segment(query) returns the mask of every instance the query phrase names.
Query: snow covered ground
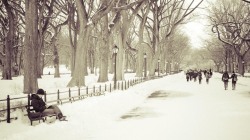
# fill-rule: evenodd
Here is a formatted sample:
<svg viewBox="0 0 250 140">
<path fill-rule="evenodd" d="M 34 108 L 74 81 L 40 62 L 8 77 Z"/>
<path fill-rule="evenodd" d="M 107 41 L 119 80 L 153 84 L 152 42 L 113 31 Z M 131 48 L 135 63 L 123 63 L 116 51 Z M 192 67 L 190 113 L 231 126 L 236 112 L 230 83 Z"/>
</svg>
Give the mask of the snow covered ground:
<svg viewBox="0 0 250 140">
<path fill-rule="evenodd" d="M 125 91 L 115 91 L 104 96 L 99 96 L 83 99 L 85 100 L 64 104 L 59 106 L 63 112 L 67 117 L 68 121 L 64 122 L 51 119 L 44 123 L 40 123 L 34 122 L 34 126 L 30 126 L 27 116 L 23 116 L 22 112 L 16 115 L 20 118 L 9 124 L 0 122 L 0 140 L 52 140 L 56 139 L 65 140 L 71 139 L 74 140 L 168 140 L 250 140 L 250 78 L 239 77 L 235 91 L 231 90 L 231 83 L 229 83 L 229 90 L 224 90 L 221 78 L 221 74 L 215 73 L 211 79 L 209 84 L 206 84 L 204 78 L 201 85 L 196 82 L 186 82 L 184 72 L 179 74 L 171 75 L 158 79 L 145 82 L 134 86 Z M 47 84 L 40 82 L 42 88 L 49 89 L 58 85 L 58 88 L 63 87 L 67 80 L 63 80 L 64 77 L 61 77 L 57 84 Z"/>
</svg>

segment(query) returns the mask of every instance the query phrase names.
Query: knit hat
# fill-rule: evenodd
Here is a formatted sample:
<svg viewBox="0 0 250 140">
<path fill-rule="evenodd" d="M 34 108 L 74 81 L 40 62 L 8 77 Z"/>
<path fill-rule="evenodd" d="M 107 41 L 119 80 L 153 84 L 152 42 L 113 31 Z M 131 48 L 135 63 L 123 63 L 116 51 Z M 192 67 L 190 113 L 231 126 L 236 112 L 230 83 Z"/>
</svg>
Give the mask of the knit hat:
<svg viewBox="0 0 250 140">
<path fill-rule="evenodd" d="M 38 89 L 37 92 L 37 94 L 41 95 L 45 95 L 45 91 L 42 89 Z"/>
</svg>

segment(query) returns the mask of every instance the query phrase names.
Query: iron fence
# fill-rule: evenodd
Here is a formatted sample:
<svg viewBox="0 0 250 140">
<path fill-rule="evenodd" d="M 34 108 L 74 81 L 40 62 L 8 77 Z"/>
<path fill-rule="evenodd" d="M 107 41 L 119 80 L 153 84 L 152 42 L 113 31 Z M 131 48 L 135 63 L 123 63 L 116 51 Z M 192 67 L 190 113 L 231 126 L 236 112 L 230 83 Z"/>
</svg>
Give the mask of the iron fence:
<svg viewBox="0 0 250 140">
<path fill-rule="evenodd" d="M 44 96 L 44 101 L 48 104 L 61 104 L 69 102 L 73 102 L 79 100 L 81 100 L 87 97 L 97 96 L 100 95 L 104 95 L 101 93 L 107 92 L 111 92 L 114 90 L 114 86 L 110 83 L 111 84 L 107 84 L 96 86 L 95 85 L 91 88 L 87 86 L 83 88 L 78 88 L 76 89 L 70 88 L 67 90 L 63 91 L 57 90 L 57 92 L 53 93 L 46 93 Z M 6 119 L 0 119 L 0 122 L 4 121 L 8 121 L 6 122 L 9 123 L 13 120 L 17 119 L 17 116 L 11 115 L 11 113 L 18 109 L 22 109 L 23 110 L 30 102 L 28 97 L 32 94 L 28 94 L 21 97 L 11 98 L 8 94 L 6 99 L 0 99 L 0 113 L 4 114 L 6 115 Z M 129 88 L 130 87 L 143 82 L 149 80 L 149 78 L 144 78 L 140 77 L 142 78 L 131 79 L 133 80 L 119 81 L 117 82 L 118 90 L 125 90 Z"/>
</svg>

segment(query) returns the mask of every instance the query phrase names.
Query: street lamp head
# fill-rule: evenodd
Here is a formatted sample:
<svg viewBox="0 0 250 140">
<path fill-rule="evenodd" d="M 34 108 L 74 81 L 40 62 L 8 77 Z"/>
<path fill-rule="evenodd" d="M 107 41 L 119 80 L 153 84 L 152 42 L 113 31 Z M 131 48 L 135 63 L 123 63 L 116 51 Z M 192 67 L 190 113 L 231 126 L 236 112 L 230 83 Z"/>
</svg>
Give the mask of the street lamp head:
<svg viewBox="0 0 250 140">
<path fill-rule="evenodd" d="M 117 54 L 119 49 L 116 45 L 113 47 L 113 53 Z"/>
<path fill-rule="evenodd" d="M 243 59 L 242 64 L 244 64 L 245 63 Z"/>
<path fill-rule="evenodd" d="M 158 59 L 158 62 L 160 62 L 160 59 Z"/>
<path fill-rule="evenodd" d="M 144 52 L 144 58 L 148 57 L 147 56 L 146 52 L 145 54 Z"/>
</svg>

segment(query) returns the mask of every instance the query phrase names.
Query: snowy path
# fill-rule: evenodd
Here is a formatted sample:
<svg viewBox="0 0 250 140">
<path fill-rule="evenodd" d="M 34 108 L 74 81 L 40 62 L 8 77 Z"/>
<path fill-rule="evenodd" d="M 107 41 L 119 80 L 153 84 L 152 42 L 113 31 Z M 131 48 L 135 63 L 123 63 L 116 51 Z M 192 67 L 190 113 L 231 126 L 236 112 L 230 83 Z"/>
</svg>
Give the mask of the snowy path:
<svg viewBox="0 0 250 140">
<path fill-rule="evenodd" d="M 174 84 L 168 87 L 167 83 L 165 88 L 160 91 L 164 96 L 164 94 L 169 96 L 162 98 L 146 99 L 140 106 L 136 107 L 134 113 L 143 115 L 139 116 L 117 121 L 116 125 L 111 128 L 107 131 L 104 131 L 101 136 L 96 139 L 110 139 L 108 138 L 123 140 L 138 140 L 142 139 L 153 140 L 162 140 L 166 139 L 177 140 L 220 140 L 250 140 L 250 99 L 238 94 L 234 91 L 229 90 L 225 91 L 223 89 L 223 84 L 219 82 L 219 78 L 211 80 L 209 85 L 206 84 L 198 85 L 198 83 L 181 81 L 178 82 L 181 86 Z M 124 130 L 126 127 L 125 131 L 117 131 L 113 132 L 113 130 Z M 217 89 L 221 88 L 221 90 L 214 91 L 213 88 Z M 188 87 L 191 90 L 187 91 Z M 237 87 L 241 89 L 241 86 Z"/>
<path fill-rule="evenodd" d="M 221 74 L 216 74 L 211 78 L 209 85 L 203 82 L 200 86 L 197 82 L 186 82 L 183 74 L 178 74 L 165 77 L 161 79 L 146 82 L 131 88 L 126 91 L 117 91 L 104 96 L 89 98 L 81 102 L 76 102 L 72 104 L 66 104 L 61 107 L 63 111 L 68 117 L 69 122 L 61 122 L 57 121 L 50 124 L 44 123 L 29 127 L 27 122 L 25 122 L 25 118 L 18 122 L 12 123 L 11 125 L 15 124 L 17 133 L 13 134 L 9 137 L 5 134 L 3 138 L 10 140 L 17 139 L 32 139 L 37 138 L 37 140 L 66 139 L 102 140 L 192 140 L 250 140 L 250 96 L 249 79 L 242 79 L 237 86 L 236 92 L 231 90 L 231 84 L 226 92 L 223 88 L 223 84 L 220 79 Z M 9 124 L 2 128 L 0 123 L 0 129 L 6 128 L 10 129 Z"/>
</svg>

